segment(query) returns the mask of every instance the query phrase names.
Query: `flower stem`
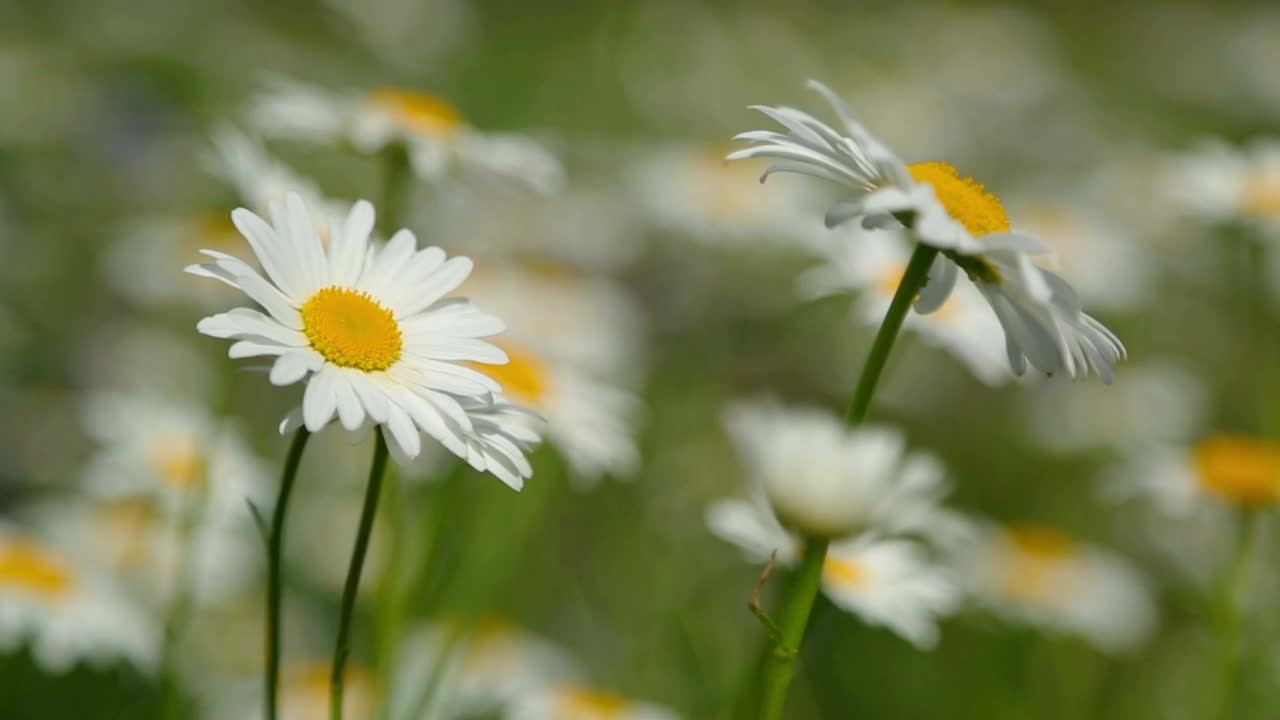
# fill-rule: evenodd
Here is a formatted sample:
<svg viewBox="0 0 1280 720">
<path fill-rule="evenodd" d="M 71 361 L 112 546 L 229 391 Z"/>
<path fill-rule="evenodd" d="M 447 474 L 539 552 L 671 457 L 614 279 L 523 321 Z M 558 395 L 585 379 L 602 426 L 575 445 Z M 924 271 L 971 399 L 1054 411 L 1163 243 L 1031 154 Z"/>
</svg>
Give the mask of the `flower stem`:
<svg viewBox="0 0 1280 720">
<path fill-rule="evenodd" d="M 388 147 L 384 154 L 386 161 L 383 180 L 382 195 L 382 203 L 379 212 L 382 230 L 387 237 L 402 227 L 404 221 L 403 212 L 408 193 L 411 170 L 407 148 L 401 143 L 394 143 Z"/>
<path fill-rule="evenodd" d="M 278 713 L 278 693 L 280 658 L 280 624 L 282 585 L 281 560 L 286 513 L 303 452 L 310 436 L 309 430 L 302 426 L 296 432 L 287 454 L 278 496 L 274 508 L 268 539 L 268 566 L 265 653 L 266 657 L 265 680 L 265 704 L 267 720 L 276 720 Z"/>
<path fill-rule="evenodd" d="M 1258 524 L 1260 519 L 1254 512 L 1244 512 L 1238 518 L 1239 526 L 1232 557 L 1221 582 L 1217 604 L 1219 615 L 1219 631 L 1222 650 L 1223 674 L 1220 703 L 1214 710 L 1212 717 L 1228 720 L 1236 716 L 1237 704 L 1240 693 L 1245 662 L 1244 641 L 1246 602 L 1250 566 L 1257 548 Z"/>
<path fill-rule="evenodd" d="M 912 303 L 928 279 L 928 272 L 938 253 L 937 249 L 921 243 L 916 246 L 882 323 L 875 337 L 847 410 L 846 418 L 849 425 L 857 425 L 865 420 L 877 385 L 894 343 Z"/>
<path fill-rule="evenodd" d="M 346 661 L 349 654 L 349 639 L 353 612 L 375 516 L 388 454 L 387 444 L 380 426 L 376 432 L 376 445 L 366 489 L 364 502 L 343 593 L 338 630 L 333 659 L 331 679 L 330 720 L 341 720 L 343 713 L 343 699 Z"/>
<path fill-rule="evenodd" d="M 789 597 L 783 609 L 779 624 L 780 642 L 776 644 L 764 667 L 764 686 L 759 720 L 777 720 L 781 718 L 797 658 L 821 581 L 823 566 L 829 542 L 826 538 L 809 538 L 805 545 L 803 560 Z"/>
</svg>

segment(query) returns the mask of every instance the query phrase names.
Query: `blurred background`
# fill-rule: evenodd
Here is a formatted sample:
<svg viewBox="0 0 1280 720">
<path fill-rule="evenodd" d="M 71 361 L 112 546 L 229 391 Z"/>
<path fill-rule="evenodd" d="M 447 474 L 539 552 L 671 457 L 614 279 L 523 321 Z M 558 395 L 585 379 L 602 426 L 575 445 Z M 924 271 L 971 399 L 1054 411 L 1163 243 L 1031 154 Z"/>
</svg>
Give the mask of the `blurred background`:
<svg viewBox="0 0 1280 720">
<path fill-rule="evenodd" d="M 244 302 L 233 292 L 181 272 L 207 246 L 249 257 L 226 218 L 297 182 L 341 208 L 363 197 L 385 209 L 384 160 L 353 139 L 278 129 L 262 110 L 298 82 L 342 116 L 378 87 L 428 93 L 456 109 L 467 139 L 443 167 L 416 166 L 397 219 L 427 243 L 476 258 L 477 274 L 463 290 L 544 346 L 523 389 L 554 429 L 522 494 L 438 455 L 392 472 L 356 626 L 354 717 L 503 717 L 514 690 L 500 683 L 530 669 L 664 707 L 691 720 L 728 717 L 764 637 L 745 605 L 760 569 L 708 530 L 703 515 L 714 500 L 743 494 L 749 472 L 721 424 L 728 403 L 765 396 L 841 412 L 876 327 L 865 304 L 879 287 L 857 271 L 810 292 L 814 268 L 833 262 L 851 236 L 823 229 L 821 213 L 839 189 L 808 178 L 778 176 L 757 184 L 760 166 L 721 163 L 736 133 L 773 126 L 749 104 L 791 104 L 832 120 L 805 80 L 822 79 L 907 161 L 948 160 L 1001 197 L 1017 227 L 1055 246 L 1054 265 L 1130 349 L 1113 384 L 1008 377 L 999 333 L 958 343 L 922 327 L 901 337 L 871 414 L 946 465 L 950 506 L 987 526 L 1052 531 L 1056 550 L 1119 565 L 1143 627 L 1122 627 L 1131 615 L 1072 586 L 1037 610 L 1005 612 L 998 606 L 1046 600 L 973 588 L 973 600 L 942 622 L 939 646 L 924 652 L 820 598 L 788 718 L 1216 718 L 1219 698 L 1238 682 L 1238 718 L 1280 714 L 1276 549 L 1265 507 L 1240 511 L 1191 487 L 1175 498 L 1148 490 L 1185 474 L 1204 438 L 1280 436 L 1280 245 L 1280 74 L 1280 6 L 1226 2 L 1044 3 L 609 3 L 388 0 L 258 3 L 71 1 L 0 6 L 0 493 L 0 714 L 5 718 L 258 718 L 263 555 L 244 497 L 269 508 L 287 443 L 275 428 L 300 395 L 226 358 L 226 345 L 195 333 L 197 319 Z M 324 670 L 372 443 L 330 430 L 311 442 L 287 539 L 286 717 L 323 717 Z M 492 637 L 507 638 L 489 672 L 443 671 L 428 651 Z M 375 714 L 377 700 L 439 683 L 488 700 Z M 1240 524 L 1260 528 L 1244 561 L 1229 548 Z M 575 399 L 609 412 L 585 418 Z M 185 497 L 201 485 L 200 511 Z"/>
</svg>

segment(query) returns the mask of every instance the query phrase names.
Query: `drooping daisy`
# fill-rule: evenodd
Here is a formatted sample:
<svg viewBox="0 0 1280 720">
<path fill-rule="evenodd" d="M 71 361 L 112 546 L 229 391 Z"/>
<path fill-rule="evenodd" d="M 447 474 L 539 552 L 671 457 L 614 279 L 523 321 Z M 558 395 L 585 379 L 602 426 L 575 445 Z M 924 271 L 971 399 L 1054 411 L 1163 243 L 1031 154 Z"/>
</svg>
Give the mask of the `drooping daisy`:
<svg viewBox="0 0 1280 720">
<path fill-rule="evenodd" d="M 757 173 L 743 163 L 725 163 L 726 148 L 719 146 L 681 146 L 646 153 L 642 161 L 635 163 L 631 186 L 646 211 L 645 217 L 661 227 L 713 245 L 751 241 L 789 244 L 822 231 L 822 225 L 806 212 L 806 196 L 799 193 L 770 192 L 760 186 Z"/>
<path fill-rule="evenodd" d="M 476 365 L 502 385 L 504 395 L 519 405 L 534 409 L 545 419 L 548 439 L 563 451 L 577 479 L 591 485 L 605 474 L 627 477 L 639 466 L 639 453 L 634 436 L 640 401 L 623 387 L 626 365 L 633 365 L 637 352 L 636 312 L 623 293 L 604 278 L 581 277 L 566 268 L 508 266 L 478 276 L 461 288 L 467 295 L 504 318 L 509 330 L 496 344 L 506 352 L 508 364 L 492 366 Z"/>
<path fill-rule="evenodd" d="M 358 202 L 323 246 L 314 219 L 299 196 L 289 192 L 284 202 L 272 202 L 272 225 L 245 209 L 235 211 L 232 218 L 266 271 L 267 279 L 243 261 L 221 252 L 205 251 L 214 262 L 188 267 L 188 272 L 237 286 L 267 312 L 243 307 L 203 319 L 197 328 L 206 335 L 237 340 L 230 349 L 231 357 L 274 357 L 269 379 L 278 386 L 307 381 L 299 420 L 316 433 L 336 418 L 351 432 L 369 420 L 386 428 L 390 446 L 399 457 L 415 458 L 421 450 L 420 433 L 425 432 L 480 470 L 488 470 L 517 490 L 532 472 L 523 452 L 530 434 L 489 402 L 491 394 L 502 390 L 496 382 L 463 363 L 504 363 L 507 355 L 483 339 L 503 331 L 503 322 L 462 299 L 444 299 L 465 280 L 473 264 L 465 257 L 446 258 L 444 251 L 434 247 L 418 250 L 415 235 L 406 229 L 398 232 L 382 247 L 369 245 L 375 212 L 369 202 Z"/>
<path fill-rule="evenodd" d="M 792 108 L 759 106 L 755 108 L 784 126 L 788 132 L 750 131 L 736 137 L 753 145 L 730 154 L 727 159 L 772 158 L 777 161 L 764 172 L 762 181 L 775 172 L 795 172 L 831 180 L 853 191 L 853 197 L 827 210 L 826 223 L 832 228 L 858 217 L 866 228 L 894 227 L 908 221 L 915 239 L 942 251 L 929 272 L 929 282 L 916 299 L 915 309 L 923 314 L 937 310 L 951 293 L 962 268 L 985 297 L 1005 330 L 1008 359 L 1014 372 L 1021 375 L 1029 364 L 1048 374 L 1061 373 L 1074 377 L 1094 372 L 1108 382 L 1112 368 L 1125 352 L 1118 339 L 1095 319 L 1083 313 L 1076 292 L 1059 276 L 1032 263 L 1029 256 L 1048 254 L 1049 248 L 1036 239 L 1012 231 L 1007 213 L 998 198 L 945 162 L 925 162 L 908 165 L 858 123 L 843 102 L 824 86 L 812 81 L 810 85 L 828 100 L 846 128 L 844 135 L 808 114 Z"/>
<path fill-rule="evenodd" d="M 942 466 L 933 456 L 918 452 L 907 452 L 903 435 L 889 428 L 870 426 L 850 428 L 835 416 L 819 410 L 783 408 L 769 401 L 732 405 L 725 414 L 725 424 L 747 470 L 763 490 L 763 494 L 782 525 L 797 532 L 839 539 L 870 531 L 890 533 L 925 532 L 941 529 L 939 503 L 946 491 Z"/>
<path fill-rule="evenodd" d="M 254 128 L 269 136 L 329 143 L 347 142 L 361 153 L 375 153 L 392 144 L 404 143 L 416 174 L 427 180 L 437 180 L 452 170 L 520 181 L 545 194 L 557 191 L 563 183 L 563 170 L 558 160 L 532 140 L 518 135 L 481 132 L 469 126 L 459 111 L 441 98 L 406 89 L 382 88 L 363 93 L 334 91 L 280 78 L 255 99 L 249 113 Z"/>
<path fill-rule="evenodd" d="M 1166 361 L 1156 360 L 1119 369 L 1116 376 L 1121 380 L 1113 388 L 1085 387 L 1067 387 L 1064 382 L 1052 381 L 1030 390 L 1024 397 L 1026 424 L 1032 436 L 1042 447 L 1059 452 L 1068 452 L 1104 448 L 1128 450 L 1182 442 L 1197 435 L 1206 417 L 1208 395 L 1206 389 L 1194 376 L 1178 365 Z"/>
<path fill-rule="evenodd" d="M 874 327 L 879 327 L 900 283 L 909 258 L 909 248 L 896 230 L 870 231 L 860 228 L 845 228 L 813 239 L 811 247 L 825 262 L 801 275 L 798 282 L 799 293 L 809 298 L 850 291 L 860 293 L 854 309 L 858 320 Z M 958 278 L 956 287 L 938 310 L 928 314 L 910 314 L 904 325 L 917 331 L 930 343 L 951 352 L 980 380 L 989 385 L 1001 385 L 1010 379 L 1000 324 L 990 312 L 978 290 L 965 278 Z"/>
<path fill-rule="evenodd" d="M 1106 653 L 1131 650 L 1148 638 L 1156 625 L 1157 613 L 1143 579 L 1126 560 L 1115 554 L 1077 541 L 1056 530 L 1040 526 L 1021 526 L 986 530 L 980 540 L 964 547 L 962 577 L 970 581 L 972 593 L 996 612 L 1007 618 L 1081 636 Z"/>
<path fill-rule="evenodd" d="M 917 541 L 901 538 L 877 538 L 871 533 L 833 543 L 824 562 L 822 581 L 823 592 L 834 604 L 856 615 L 870 626 L 884 626 L 922 650 L 936 646 L 938 636 L 937 619 L 956 611 L 961 598 L 960 586 L 950 571 L 928 559 L 925 546 Z M 752 501 L 735 499 L 717 501 L 708 510 L 706 518 L 709 529 L 719 537 L 740 547 L 749 561 L 760 563 L 774 557 L 786 566 L 798 563 L 802 555 L 802 542 L 778 523 L 760 493 L 756 493 Z"/>
<path fill-rule="evenodd" d="M 431 716 L 468 717 L 497 713 L 521 698 L 578 677 L 579 672 L 571 658 L 560 648 L 502 619 L 490 618 L 472 624 L 456 621 L 421 626 L 405 632 L 392 684 L 389 716 L 399 718 L 420 717 L 424 709 L 424 680 L 439 670 L 442 674 L 436 696 L 430 699 Z"/>
<path fill-rule="evenodd" d="M 131 603 L 109 577 L 58 547 L 10 526 L 0 525 L 0 649 L 7 651 L 28 643 L 36 663 L 49 672 L 65 672 L 81 661 L 103 664 L 116 660 L 127 660 L 143 670 L 152 670 L 158 655 L 159 627 Z"/>
<path fill-rule="evenodd" d="M 528 695 L 517 702 L 506 716 L 507 720 L 676 720 L 679 716 L 673 711 L 660 705 L 635 700 L 611 693 L 573 685 L 561 685 Z"/>
</svg>

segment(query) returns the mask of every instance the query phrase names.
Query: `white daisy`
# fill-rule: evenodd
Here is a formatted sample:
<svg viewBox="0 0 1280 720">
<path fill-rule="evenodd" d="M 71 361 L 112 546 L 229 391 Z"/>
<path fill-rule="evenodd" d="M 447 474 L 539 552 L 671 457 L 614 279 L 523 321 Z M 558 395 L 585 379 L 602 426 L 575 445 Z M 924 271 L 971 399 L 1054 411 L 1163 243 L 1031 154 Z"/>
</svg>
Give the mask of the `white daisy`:
<svg viewBox="0 0 1280 720">
<path fill-rule="evenodd" d="M 1266 138 L 1244 148 L 1234 148 L 1221 141 L 1206 141 L 1184 154 L 1170 159 L 1165 174 L 1166 191 L 1175 204 L 1210 222 L 1249 221 L 1268 231 L 1280 230 L 1280 142 Z"/>
<path fill-rule="evenodd" d="M 195 289 L 173 270 L 198 259 L 200 250 L 205 248 L 226 251 L 236 247 L 241 240 L 225 212 L 201 216 L 148 218 L 124 223 L 116 239 L 104 253 L 102 271 L 109 286 L 128 300 L 146 306 L 190 305 L 204 309 L 224 305 L 235 295 L 225 286 L 211 284 Z"/>
<path fill-rule="evenodd" d="M 1079 635 L 1105 652 L 1120 652 L 1136 648 L 1152 634 L 1158 617 L 1144 580 L 1127 561 L 1116 554 L 1078 542 L 1055 530 L 1035 525 L 987 530 L 979 541 L 963 548 L 963 577 L 972 584 L 972 593 L 995 611 L 1012 620 Z"/>
<path fill-rule="evenodd" d="M 711 244 L 752 240 L 769 243 L 790 243 L 821 231 L 822 227 L 806 210 L 809 203 L 799 187 L 793 192 L 770 192 L 760 186 L 757 173 L 745 164 L 725 162 L 726 147 L 716 146 L 679 146 L 649 151 L 635 163 L 630 182 L 633 193 L 645 210 L 645 217 L 659 226 Z"/>
<path fill-rule="evenodd" d="M 233 212 L 233 219 L 266 271 L 269 281 L 240 259 L 215 251 L 205 251 L 215 262 L 187 268 L 193 274 L 217 279 L 240 289 L 268 312 L 243 307 L 202 320 L 197 328 L 206 335 L 237 340 L 230 349 L 231 357 L 275 357 L 269 376 L 273 384 L 288 385 L 307 379 L 300 420 L 314 433 L 336 418 L 351 432 L 370 420 L 386 428 L 390 446 L 400 457 L 415 458 L 421 450 L 420 432 L 425 432 L 480 470 L 488 470 L 516 489 L 532 471 L 522 451 L 529 435 L 502 421 L 507 414 L 493 409 L 486 399 L 501 386 L 483 374 L 465 366 L 465 362 L 500 364 L 507 359 L 501 350 L 482 339 L 503 331 L 503 322 L 462 299 L 444 299 L 465 280 L 473 264 L 465 257 L 446 258 L 444 251 L 434 247 L 418 250 L 415 235 L 403 229 L 383 247 L 369 245 L 375 214 L 369 202 L 357 202 L 325 246 L 321 243 L 314 219 L 299 196 L 289 192 L 284 203 L 272 202 L 272 226 L 245 208 Z"/>
<path fill-rule="evenodd" d="M 856 615 L 869 625 L 885 627 L 922 650 L 934 648 L 938 639 L 937 619 L 957 610 L 962 595 L 959 585 L 950 571 L 929 560 L 922 543 L 900 538 L 876 539 L 873 533 L 832 543 L 823 564 L 822 591 L 834 604 Z M 708 508 L 706 523 L 713 533 L 742 549 L 749 561 L 759 563 L 773 557 L 787 566 L 798 564 L 803 552 L 801 540 L 778 523 L 760 495 L 751 501 L 734 499 L 718 501 Z"/>
<path fill-rule="evenodd" d="M 870 231 L 860 228 L 848 228 L 813 239 L 812 249 L 826 262 L 802 274 L 797 286 L 802 296 L 809 298 L 851 291 L 859 292 L 854 311 L 859 321 L 875 327 L 880 325 L 900 283 L 909 259 L 909 250 L 897 231 Z M 928 342 L 953 354 L 980 380 L 989 385 L 1001 385 L 1010 379 L 1001 327 L 973 283 L 965 278 L 958 278 L 956 287 L 937 310 L 928 314 L 910 313 L 904 326 L 919 332 Z"/>
<path fill-rule="evenodd" d="M 263 501 L 261 488 L 267 486 L 270 473 L 252 453 L 245 440 L 231 423 L 214 418 L 204 406 L 165 399 L 144 393 L 96 392 L 85 400 L 82 416 L 86 434 L 98 445 L 85 464 L 84 479 L 89 492 L 100 497 L 154 496 L 162 501 L 162 507 L 174 510 L 184 507 L 195 497 L 200 497 L 217 514 L 238 514 L 245 510 L 245 499 Z"/>
<path fill-rule="evenodd" d="M 1162 512 L 1172 516 L 1186 516 L 1203 510 L 1205 506 L 1234 507 L 1243 509 L 1268 508 L 1280 505 L 1280 444 L 1262 438 L 1232 435 L 1209 435 L 1191 447 L 1168 444 L 1156 446 L 1136 453 L 1109 475 L 1108 493 L 1115 498 L 1135 497 L 1145 499 Z"/>
<path fill-rule="evenodd" d="M 459 621 L 421 626 L 407 631 L 400 645 L 390 697 L 389 717 L 409 719 L 423 716 L 425 679 L 435 672 L 442 672 L 439 689 L 429 705 L 432 717 L 470 717 L 498 712 L 520 698 L 576 677 L 579 673 L 573 661 L 560 648 L 504 620 L 490 618 L 472 625 Z"/>
<path fill-rule="evenodd" d="M 986 298 L 1005 330 L 1008 359 L 1014 372 L 1021 375 L 1029 362 L 1044 373 L 1064 373 L 1073 377 L 1094 371 L 1108 381 L 1112 367 L 1124 354 L 1124 348 L 1110 331 L 1082 311 L 1076 293 L 1060 277 L 1031 263 L 1027 256 L 1048 253 L 1048 247 L 1028 236 L 1012 232 L 1007 213 L 998 198 L 945 162 L 925 162 L 908 165 L 860 125 L 840 99 L 822 84 L 810 83 L 833 107 L 845 126 L 846 136 L 808 114 L 791 108 L 755 107 L 787 128 L 788 132 L 752 131 L 736 136 L 753 146 L 730 154 L 728 160 L 768 157 L 777 160 L 762 176 L 762 181 L 774 172 L 795 172 L 832 180 L 853 191 L 853 198 L 828 209 L 826 223 L 832 228 L 858 217 L 866 228 L 895 227 L 902 220 L 910 223 L 915 238 L 942 251 L 929 272 L 929 282 L 916 299 L 915 309 L 923 314 L 935 311 L 951 293 L 962 268 Z"/>
<path fill-rule="evenodd" d="M 391 88 L 374 89 L 366 93 L 339 92 L 281 79 L 256 98 L 250 110 L 251 123 L 260 131 L 270 136 L 327 143 L 347 142 L 361 153 L 376 153 L 389 145 L 404 143 L 416 174 L 427 180 L 438 180 L 451 170 L 522 181 L 533 189 L 550 194 L 564 185 L 563 170 L 558 160 L 535 142 L 521 135 L 480 132 L 468 126 L 461 114 L 444 99 L 410 90 Z"/>
<path fill-rule="evenodd" d="M 322 239 L 327 241 L 329 230 L 340 222 L 346 214 L 345 206 L 326 197 L 314 181 L 303 177 L 279 160 L 269 155 L 263 147 L 238 130 L 230 127 L 222 127 L 214 134 L 215 155 L 209 161 L 210 171 L 226 180 L 235 190 L 241 201 L 254 212 L 266 215 L 273 201 L 281 201 L 288 192 L 298 193 L 315 217 Z"/>
<path fill-rule="evenodd" d="M 508 322 L 508 332 L 497 344 L 507 353 L 508 364 L 497 366 L 476 366 L 498 381 L 505 395 L 518 404 L 533 409 L 545 418 L 548 439 L 563 451 L 577 478 L 592 484 L 604 474 L 627 476 L 639 466 L 639 452 L 634 438 L 640 400 L 621 387 L 619 369 L 635 363 L 637 348 L 635 310 L 627 297 L 604 278 L 579 277 L 566 269 L 524 268 L 511 265 L 468 282 L 462 290 Z"/>
<path fill-rule="evenodd" d="M 9 526 L 0 525 L 0 649 L 8 651 L 27 643 L 36 662 L 48 672 L 65 672 L 81 661 L 103 664 L 118 659 L 127 660 L 144 670 L 153 669 L 157 657 L 159 638 L 158 627 L 125 597 L 109 578 L 62 550 Z"/>
<path fill-rule="evenodd" d="M 1158 360 L 1120 369 L 1117 373 L 1119 380 L 1113 388 L 1067 386 L 1066 382 L 1052 381 L 1030 390 L 1024 397 L 1024 413 L 1029 433 L 1043 447 L 1060 453 L 1101 448 L 1130 449 L 1183 441 L 1196 435 L 1206 419 L 1209 397 L 1206 389 L 1196 378 L 1178 365 Z"/>
<path fill-rule="evenodd" d="M 946 491 L 943 469 L 936 459 L 924 453 L 907 452 L 902 434 L 885 427 L 865 426 L 850 428 L 834 415 L 815 409 L 784 409 L 769 401 L 731 405 L 724 421 L 749 473 L 759 485 L 782 525 L 806 534 L 842 539 L 871 529 L 889 533 L 928 531 L 938 517 L 938 502 Z"/>
<path fill-rule="evenodd" d="M 280 720 L 327 720 L 330 716 L 331 666 L 329 659 L 319 659 L 309 662 L 296 664 L 285 668 L 282 673 L 279 700 Z M 369 670 L 349 661 L 345 673 L 343 703 L 343 716 L 355 720 L 372 720 L 377 712 L 379 697 L 373 674 Z M 264 716 L 260 708 L 255 711 L 243 713 L 242 717 L 254 719 Z"/>
<path fill-rule="evenodd" d="M 611 693 L 572 685 L 561 685 L 528 695 L 517 702 L 505 716 L 506 720 L 677 720 L 678 716 L 674 711 L 662 706 L 635 700 Z"/>
</svg>

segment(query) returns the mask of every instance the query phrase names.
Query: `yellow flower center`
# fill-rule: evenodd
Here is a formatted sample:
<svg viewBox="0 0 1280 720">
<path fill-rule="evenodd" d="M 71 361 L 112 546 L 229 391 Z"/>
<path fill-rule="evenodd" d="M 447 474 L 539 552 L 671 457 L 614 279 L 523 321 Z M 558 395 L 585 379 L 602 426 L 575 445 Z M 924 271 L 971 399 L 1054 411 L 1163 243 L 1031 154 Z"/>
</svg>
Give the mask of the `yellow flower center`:
<svg viewBox="0 0 1280 720">
<path fill-rule="evenodd" d="M 1014 548 L 1003 570 L 1002 584 L 1004 592 L 1015 599 L 1035 602 L 1049 599 L 1057 594 L 1059 587 L 1060 569 L 1078 555 L 1077 545 L 1070 537 L 1056 530 L 1040 526 L 1023 526 L 1006 529 L 1006 538 Z"/>
<path fill-rule="evenodd" d="M 281 698 L 283 709 L 282 716 L 289 718 L 328 718 L 331 686 L 331 669 L 328 663 L 314 662 L 306 665 L 293 672 L 285 684 Z M 374 681 L 369 672 L 361 667 L 349 665 L 345 672 L 343 714 L 355 720 L 365 720 L 372 717 L 376 702 Z"/>
<path fill-rule="evenodd" d="M 401 358 L 403 342 L 400 327 L 392 312 L 365 293 L 342 287 L 332 286 L 320 290 L 301 307 L 304 332 L 312 347 L 330 362 L 341 367 L 355 368 L 368 372 L 387 370 Z"/>
<path fill-rule="evenodd" d="M 1252 173 L 1247 183 L 1242 202 L 1242 211 L 1246 214 L 1256 217 L 1272 219 L 1280 218 L 1280 172 L 1258 170 Z"/>
<path fill-rule="evenodd" d="M 624 698 L 614 694 L 578 688 L 563 688 L 560 693 L 559 716 L 565 720 L 608 720 L 621 717 L 630 706 L 630 702 Z"/>
<path fill-rule="evenodd" d="M 699 154 L 688 164 L 689 179 L 692 190 L 700 196 L 699 200 L 713 218 L 728 220 L 739 220 L 743 217 L 759 216 L 763 210 L 767 210 L 770 197 L 777 197 L 771 193 L 763 192 L 759 180 L 759 169 L 748 163 L 726 163 L 724 156 L 734 148 L 727 145 L 716 145 Z"/>
<path fill-rule="evenodd" d="M 855 559 L 844 559 L 828 555 L 824 560 L 823 571 L 827 581 L 837 586 L 856 587 L 865 584 L 869 578 L 869 574 L 865 564 Z"/>
<path fill-rule="evenodd" d="M 107 501 L 98 506 L 95 513 L 95 525 L 102 548 L 114 566 L 125 569 L 133 569 L 147 562 L 157 546 L 151 542 L 158 520 L 157 510 L 150 501 L 137 497 Z"/>
<path fill-rule="evenodd" d="M 160 439 L 149 458 L 152 470 L 160 480 L 176 490 L 185 491 L 198 488 L 203 485 L 206 479 L 207 461 L 200 449 L 196 438 L 188 435 Z"/>
<path fill-rule="evenodd" d="M 406 131 L 443 138 L 456 134 L 463 124 L 463 117 L 454 107 L 442 99 L 434 96 L 402 89 L 385 88 L 369 92 L 368 100 L 377 109 L 388 114 Z"/>
<path fill-rule="evenodd" d="M 1215 436 L 1202 441 L 1195 451 L 1195 460 L 1200 483 L 1207 491 L 1242 507 L 1254 507 L 1276 504 L 1280 499 L 1280 445 L 1256 438 L 1229 436 Z"/>
<path fill-rule="evenodd" d="M 508 343 L 496 343 L 507 353 L 509 360 L 507 364 L 500 365 L 477 364 L 473 367 L 487 374 L 499 383 L 505 392 L 514 399 L 530 405 L 537 406 L 545 396 L 550 386 L 548 369 L 545 363 L 532 352 L 522 348 L 514 347 Z"/>
<path fill-rule="evenodd" d="M 933 161 L 908 165 L 908 171 L 916 182 L 931 185 L 938 199 L 949 215 L 976 236 L 1009 231 L 1011 227 L 1007 213 L 1000 200 L 972 178 L 961 176 L 956 168 L 948 163 Z"/>
<path fill-rule="evenodd" d="M 20 540 L 0 541 L 0 589 L 13 589 L 48 599 L 58 599 L 66 596 L 75 584 L 69 569 L 61 558 L 30 542 Z"/>
</svg>

